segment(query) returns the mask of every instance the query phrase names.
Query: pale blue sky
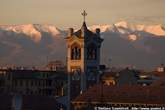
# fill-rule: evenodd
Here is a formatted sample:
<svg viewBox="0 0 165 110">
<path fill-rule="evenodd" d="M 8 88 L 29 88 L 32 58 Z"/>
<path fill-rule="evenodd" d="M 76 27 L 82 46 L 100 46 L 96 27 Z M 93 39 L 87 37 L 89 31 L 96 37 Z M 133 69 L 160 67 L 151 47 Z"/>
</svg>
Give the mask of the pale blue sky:
<svg viewBox="0 0 165 110">
<path fill-rule="evenodd" d="M 81 13 L 84 8 L 86 10 L 88 14 L 87 19 L 88 25 L 99 24 L 109 24 L 114 23 L 121 20 L 126 20 L 130 22 L 140 23 L 159 24 L 159 23 L 165 25 L 165 0 L 0 0 L 0 24 L 25 24 L 30 23 L 49 24 L 53 24 L 60 28 L 75 27 L 80 26 L 82 22 L 82 17 L 80 13 Z"/>
</svg>

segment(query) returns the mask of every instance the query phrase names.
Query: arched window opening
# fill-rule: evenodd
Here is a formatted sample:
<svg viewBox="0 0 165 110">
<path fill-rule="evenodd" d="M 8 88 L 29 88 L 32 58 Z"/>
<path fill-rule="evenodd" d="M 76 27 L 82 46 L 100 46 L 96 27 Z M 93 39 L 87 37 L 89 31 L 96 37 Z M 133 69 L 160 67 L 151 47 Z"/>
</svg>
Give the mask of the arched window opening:
<svg viewBox="0 0 165 110">
<path fill-rule="evenodd" d="M 75 67 L 77 68 L 72 68 L 72 80 L 80 80 L 81 74 L 80 75 L 81 71 L 80 67 Z"/>
<path fill-rule="evenodd" d="M 71 60 L 80 60 L 81 58 L 81 50 L 80 46 L 76 45 L 73 45 L 71 49 Z"/>
<path fill-rule="evenodd" d="M 96 60 L 97 58 L 97 49 L 95 45 L 93 44 L 92 44 L 88 46 L 87 51 L 87 59 L 90 60 Z"/>
</svg>

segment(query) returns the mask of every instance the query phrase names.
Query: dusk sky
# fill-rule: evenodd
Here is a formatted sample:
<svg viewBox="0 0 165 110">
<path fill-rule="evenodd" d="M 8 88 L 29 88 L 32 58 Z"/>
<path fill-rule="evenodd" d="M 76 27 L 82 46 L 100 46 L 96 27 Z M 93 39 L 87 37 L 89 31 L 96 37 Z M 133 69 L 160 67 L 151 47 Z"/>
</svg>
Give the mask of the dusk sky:
<svg viewBox="0 0 165 110">
<path fill-rule="evenodd" d="M 0 0 L 0 24 L 26 24 L 30 23 L 39 24 L 53 24 L 60 28 L 75 27 L 80 26 L 82 21 L 82 17 L 80 14 L 84 9 L 86 10 L 88 14 L 87 19 L 88 25 L 99 24 L 109 24 L 124 20 L 135 23 L 159 24 L 161 24 L 165 25 L 165 0 Z"/>
</svg>

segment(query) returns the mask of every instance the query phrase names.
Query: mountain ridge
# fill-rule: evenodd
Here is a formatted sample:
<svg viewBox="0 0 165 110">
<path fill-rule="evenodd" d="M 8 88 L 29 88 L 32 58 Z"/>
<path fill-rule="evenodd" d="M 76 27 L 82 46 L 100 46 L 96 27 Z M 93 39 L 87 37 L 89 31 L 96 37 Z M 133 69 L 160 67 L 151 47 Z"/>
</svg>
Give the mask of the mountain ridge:
<svg viewBox="0 0 165 110">
<path fill-rule="evenodd" d="M 94 25 L 87 27 L 94 32 L 96 28 L 101 28 L 101 36 L 104 40 L 101 50 L 101 62 L 108 65 L 111 63 L 112 66 L 127 65 L 134 65 L 139 68 L 152 68 L 159 64 L 163 56 L 165 56 L 164 48 L 165 44 L 165 28 L 161 25 L 142 25 L 138 24 L 134 25 L 125 21 L 122 21 L 114 24 Z M 23 25 L 6 25 L 4 26 L 0 25 L 0 65 L 10 64 L 23 65 L 31 65 L 29 66 L 36 65 L 41 66 L 46 65 L 47 59 L 46 61 L 48 55 L 49 60 L 53 60 L 58 59 L 65 61 L 66 55 L 66 43 L 64 38 L 67 36 L 67 30 L 59 29 L 55 25 L 43 24 L 25 24 Z M 108 59 L 112 59 L 111 62 L 108 62 Z"/>
</svg>

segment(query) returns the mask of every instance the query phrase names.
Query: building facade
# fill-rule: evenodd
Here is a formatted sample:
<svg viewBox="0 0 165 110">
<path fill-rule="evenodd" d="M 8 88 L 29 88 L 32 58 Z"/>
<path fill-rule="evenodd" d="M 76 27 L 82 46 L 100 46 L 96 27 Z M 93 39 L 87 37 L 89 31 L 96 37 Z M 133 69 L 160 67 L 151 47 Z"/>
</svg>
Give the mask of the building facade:
<svg viewBox="0 0 165 110">
<path fill-rule="evenodd" d="M 0 93 L 8 93 L 26 95 L 33 95 L 48 96 L 59 97 L 64 95 L 64 86 L 66 82 L 66 74 L 64 73 L 53 71 L 29 70 L 19 70 L 5 69 L 1 69 L 0 72 Z"/>
</svg>

